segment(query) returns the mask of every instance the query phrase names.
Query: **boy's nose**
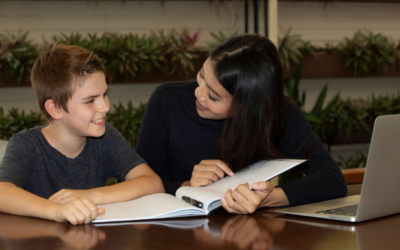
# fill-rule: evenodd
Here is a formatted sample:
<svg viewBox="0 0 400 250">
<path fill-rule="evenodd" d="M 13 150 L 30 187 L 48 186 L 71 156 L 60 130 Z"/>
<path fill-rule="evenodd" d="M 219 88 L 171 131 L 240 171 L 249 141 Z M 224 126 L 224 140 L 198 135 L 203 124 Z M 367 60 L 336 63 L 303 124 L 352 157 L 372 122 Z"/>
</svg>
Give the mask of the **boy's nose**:
<svg viewBox="0 0 400 250">
<path fill-rule="evenodd" d="M 110 105 L 108 99 L 107 100 L 103 100 L 105 101 L 101 104 L 103 105 L 100 105 L 99 110 L 100 113 L 104 113 L 104 114 L 108 112 L 110 109 Z"/>
</svg>

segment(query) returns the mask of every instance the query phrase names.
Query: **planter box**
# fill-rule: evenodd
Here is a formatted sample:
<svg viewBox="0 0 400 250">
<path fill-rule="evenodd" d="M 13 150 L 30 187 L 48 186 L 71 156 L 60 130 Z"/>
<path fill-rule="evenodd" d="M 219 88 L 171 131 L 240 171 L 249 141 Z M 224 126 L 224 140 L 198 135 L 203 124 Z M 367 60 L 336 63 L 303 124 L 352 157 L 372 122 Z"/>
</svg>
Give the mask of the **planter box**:
<svg viewBox="0 0 400 250">
<path fill-rule="evenodd" d="M 198 58 L 193 59 L 194 71 L 190 72 L 187 77 L 183 74 L 176 73 L 170 76 L 165 75 L 158 69 L 156 69 L 152 72 L 148 74 L 135 77 L 130 76 L 126 77 L 120 77 L 115 79 L 112 83 L 160 83 L 178 81 L 182 81 L 192 79 L 196 79 L 198 71 L 206 60 L 208 56 L 208 53 L 198 53 Z"/>
<path fill-rule="evenodd" d="M 182 81 L 192 79 L 196 79 L 198 71 L 206 60 L 208 56 L 208 53 L 198 53 L 198 58 L 193 59 L 194 71 L 190 72 L 187 77 L 183 74 L 176 73 L 170 76 L 164 75 L 160 70 L 155 68 L 153 72 L 144 75 L 140 75 L 136 77 L 128 76 L 118 76 L 114 79 L 112 83 L 108 81 L 109 84 L 118 83 L 118 84 L 123 83 L 131 84 L 132 83 L 159 83 L 177 81 Z M 21 87 L 32 86 L 28 75 L 19 83 L 15 83 L 17 82 L 17 77 L 6 77 L 4 73 L 0 69 L 0 87 Z"/>
<path fill-rule="evenodd" d="M 372 135 L 372 128 L 370 131 L 362 130 L 363 131 L 358 131 L 355 133 L 347 137 L 342 137 L 336 136 L 333 140 L 332 144 L 334 145 L 351 144 L 370 143 L 370 142 Z"/>
<path fill-rule="evenodd" d="M 303 70 L 301 78 L 307 79 L 328 78 L 341 78 L 364 77 L 400 77 L 400 69 L 395 64 L 386 71 L 382 71 L 375 73 L 364 73 L 360 72 L 355 76 L 352 67 L 345 67 L 345 61 L 339 54 L 326 52 L 327 51 L 318 51 L 315 56 L 309 56 L 305 58 L 304 63 Z M 283 68 L 284 78 L 293 78 L 297 67 L 297 65 L 292 64 L 289 71 Z"/>
<path fill-rule="evenodd" d="M 359 73 L 355 76 L 352 68 L 344 66 L 345 62 L 343 58 L 340 55 L 323 51 L 318 51 L 315 56 L 309 56 L 305 58 L 302 75 L 302 79 L 335 78 L 369 77 L 400 77 L 400 70 L 398 66 L 394 65 L 387 70 L 375 73 Z M 187 76 L 177 73 L 171 76 L 166 76 L 157 69 L 150 73 L 145 75 L 140 75 L 136 77 L 129 76 L 125 77 L 121 76 L 116 78 L 112 83 L 159 83 L 173 81 L 179 81 L 191 79 L 195 79 L 198 71 L 208 56 L 208 53 L 198 53 L 198 58 L 193 59 L 194 71 Z M 18 85 L 16 82 L 17 77 L 5 77 L 4 72 L 0 72 L 0 87 L 9 87 L 30 86 L 29 76 L 26 76 Z M 292 64 L 289 71 L 283 68 L 283 74 L 284 78 L 293 78 L 296 70 L 297 65 Z"/>
</svg>

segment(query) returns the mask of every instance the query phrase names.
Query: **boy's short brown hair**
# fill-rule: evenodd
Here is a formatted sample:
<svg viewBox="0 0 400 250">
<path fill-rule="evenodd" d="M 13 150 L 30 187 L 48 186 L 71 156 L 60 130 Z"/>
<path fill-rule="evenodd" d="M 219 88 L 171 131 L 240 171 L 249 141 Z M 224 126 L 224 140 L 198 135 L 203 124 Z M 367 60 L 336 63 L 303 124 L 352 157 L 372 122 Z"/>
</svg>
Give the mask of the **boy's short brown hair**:
<svg viewBox="0 0 400 250">
<path fill-rule="evenodd" d="M 57 44 L 51 46 L 40 56 L 36 60 L 33 66 L 31 74 L 31 82 L 37 97 L 40 108 L 46 119 L 51 120 L 53 119 L 46 110 L 45 105 L 47 100 L 52 99 L 57 106 L 68 112 L 67 105 L 68 101 L 71 97 L 76 83 L 82 82 L 87 77 L 94 72 L 101 71 L 105 74 L 105 68 L 98 57 L 89 51 L 78 46 Z"/>
</svg>

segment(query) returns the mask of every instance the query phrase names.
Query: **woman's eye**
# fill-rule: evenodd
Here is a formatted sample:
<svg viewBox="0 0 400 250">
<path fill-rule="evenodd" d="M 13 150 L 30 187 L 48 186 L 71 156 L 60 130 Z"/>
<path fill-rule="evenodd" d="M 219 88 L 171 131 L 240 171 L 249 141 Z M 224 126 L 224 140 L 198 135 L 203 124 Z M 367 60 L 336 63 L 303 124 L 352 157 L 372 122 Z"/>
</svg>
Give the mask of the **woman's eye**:
<svg viewBox="0 0 400 250">
<path fill-rule="evenodd" d="M 213 101 L 217 101 L 217 99 L 213 98 L 210 93 L 208 95 L 211 100 Z"/>
<path fill-rule="evenodd" d="M 202 74 L 202 69 L 200 69 L 198 73 L 199 73 L 199 75 L 203 80 L 204 78 Z"/>
</svg>

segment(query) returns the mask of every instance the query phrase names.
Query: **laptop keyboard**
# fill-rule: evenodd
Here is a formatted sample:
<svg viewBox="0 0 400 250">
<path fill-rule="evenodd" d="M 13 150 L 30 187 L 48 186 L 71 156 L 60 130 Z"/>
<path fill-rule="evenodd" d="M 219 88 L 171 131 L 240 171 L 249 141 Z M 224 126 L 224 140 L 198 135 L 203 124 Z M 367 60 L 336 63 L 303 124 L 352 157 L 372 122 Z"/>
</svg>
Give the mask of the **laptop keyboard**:
<svg viewBox="0 0 400 250">
<path fill-rule="evenodd" d="M 354 205 L 352 205 L 338 208 L 325 210 L 319 211 L 315 213 L 329 214 L 340 215 L 352 216 L 356 216 L 357 211 L 358 207 L 358 204 Z"/>
</svg>

